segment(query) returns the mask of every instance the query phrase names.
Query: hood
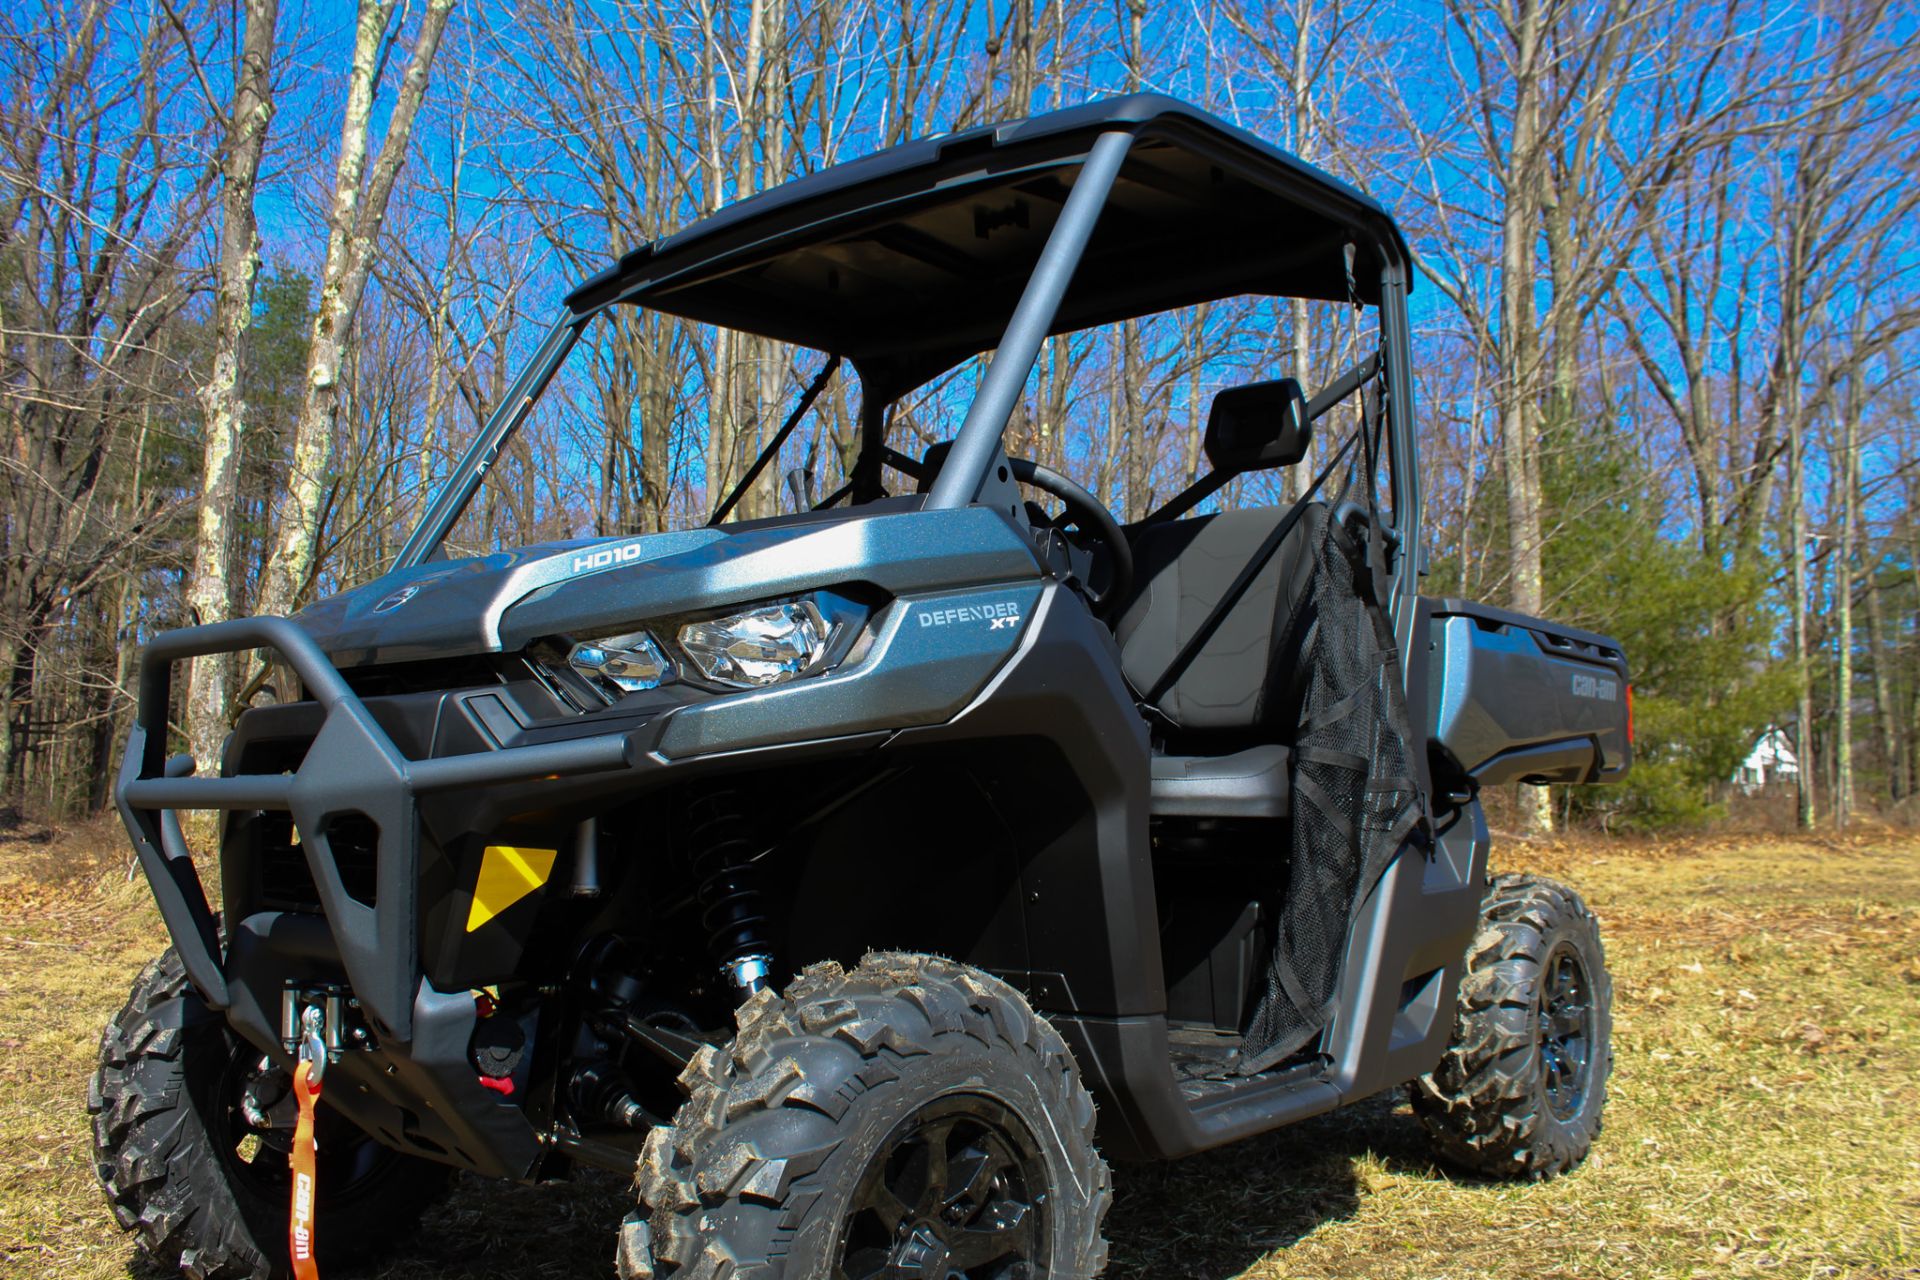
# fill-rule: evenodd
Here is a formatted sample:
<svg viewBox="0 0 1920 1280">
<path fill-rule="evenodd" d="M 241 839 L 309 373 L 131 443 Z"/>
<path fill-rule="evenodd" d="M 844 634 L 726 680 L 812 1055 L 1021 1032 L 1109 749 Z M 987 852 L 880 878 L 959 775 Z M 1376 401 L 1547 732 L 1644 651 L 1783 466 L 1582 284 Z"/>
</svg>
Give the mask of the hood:
<svg viewBox="0 0 1920 1280">
<path fill-rule="evenodd" d="M 392 572 L 347 592 L 318 601 L 295 617 L 338 667 L 351 667 L 500 651 L 500 620 L 508 607 L 539 589 L 577 577 L 681 554 L 726 538 L 720 530 L 700 529 L 635 537 L 552 542 L 471 558 L 438 561 Z"/>
<path fill-rule="evenodd" d="M 575 632 L 607 634 L 649 619 L 758 599 L 770 599 L 861 583 L 890 595 L 1029 578 L 1041 572 L 1030 543 L 1006 516 L 983 506 L 926 512 L 916 496 L 881 500 L 850 511 L 815 512 L 717 528 L 546 544 L 465 560 L 436 562 L 391 573 L 358 589 L 317 603 L 296 618 L 338 667 L 349 667 L 517 650 L 540 637 Z"/>
</svg>

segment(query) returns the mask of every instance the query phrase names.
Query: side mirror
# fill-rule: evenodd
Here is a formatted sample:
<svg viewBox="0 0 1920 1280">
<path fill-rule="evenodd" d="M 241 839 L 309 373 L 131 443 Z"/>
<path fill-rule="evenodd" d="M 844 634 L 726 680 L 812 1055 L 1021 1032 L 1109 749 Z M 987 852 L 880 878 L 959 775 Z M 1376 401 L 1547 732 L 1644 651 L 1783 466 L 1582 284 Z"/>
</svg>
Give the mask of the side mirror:
<svg viewBox="0 0 1920 1280">
<path fill-rule="evenodd" d="M 1293 465 L 1304 459 L 1313 434 L 1307 399 L 1296 380 L 1284 378 L 1225 389 L 1214 396 L 1204 439 L 1205 451 L 1214 469 L 1225 472 L 1243 472 Z"/>
</svg>

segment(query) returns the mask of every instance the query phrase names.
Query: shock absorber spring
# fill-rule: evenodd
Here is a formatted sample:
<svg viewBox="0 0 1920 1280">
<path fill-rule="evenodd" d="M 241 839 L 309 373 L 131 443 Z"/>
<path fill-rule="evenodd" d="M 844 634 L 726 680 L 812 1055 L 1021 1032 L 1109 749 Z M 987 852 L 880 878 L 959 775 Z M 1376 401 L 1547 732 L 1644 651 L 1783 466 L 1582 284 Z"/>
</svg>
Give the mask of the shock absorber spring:
<svg viewBox="0 0 1920 1280">
<path fill-rule="evenodd" d="M 768 985 L 773 961 L 760 870 L 754 859 L 758 850 L 741 796 L 730 788 L 715 788 L 692 798 L 687 809 L 687 831 L 703 928 L 707 931 L 710 951 L 741 1000 Z"/>
</svg>

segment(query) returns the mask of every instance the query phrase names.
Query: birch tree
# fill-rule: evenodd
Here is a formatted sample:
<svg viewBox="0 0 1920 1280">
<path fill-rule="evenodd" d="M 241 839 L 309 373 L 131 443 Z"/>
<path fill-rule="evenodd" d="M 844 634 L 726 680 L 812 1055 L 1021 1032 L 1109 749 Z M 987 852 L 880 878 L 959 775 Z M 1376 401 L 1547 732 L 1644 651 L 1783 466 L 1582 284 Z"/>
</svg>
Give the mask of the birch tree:
<svg viewBox="0 0 1920 1280">
<path fill-rule="evenodd" d="M 247 412 L 241 380 L 260 258 L 254 202 L 257 177 L 274 108 L 271 78 L 279 0 L 247 0 L 240 57 L 236 72 L 222 165 L 222 225 L 213 324 L 212 369 L 199 397 L 204 411 L 201 486 L 193 564 L 186 591 L 189 614 L 198 622 L 211 623 L 230 617 L 234 597 L 229 516 L 236 506 L 240 457 L 239 440 Z M 214 763 L 227 727 L 231 658 L 221 655 L 198 658 L 192 665 L 187 725 L 191 752 L 197 760 Z"/>
<path fill-rule="evenodd" d="M 316 526 L 341 397 L 342 364 L 349 351 L 355 321 L 373 265 L 388 204 L 406 158 L 412 126 L 427 89 L 431 67 L 456 0 L 429 0 L 423 14 L 384 136 L 368 169 L 372 110 L 384 61 L 383 47 L 394 18 L 397 0 L 360 0 L 328 229 L 328 240 L 306 366 L 306 399 L 296 422 L 292 441 L 288 490 L 277 514 L 275 536 L 263 576 L 257 611 L 279 616 L 294 611 L 308 588 L 319 531 Z"/>
</svg>

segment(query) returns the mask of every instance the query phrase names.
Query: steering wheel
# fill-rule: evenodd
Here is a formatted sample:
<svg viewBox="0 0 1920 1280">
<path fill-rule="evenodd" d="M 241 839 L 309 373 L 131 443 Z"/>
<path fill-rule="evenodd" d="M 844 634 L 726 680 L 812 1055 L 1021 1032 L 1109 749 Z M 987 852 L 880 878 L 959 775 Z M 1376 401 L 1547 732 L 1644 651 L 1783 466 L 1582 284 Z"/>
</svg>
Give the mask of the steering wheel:
<svg viewBox="0 0 1920 1280">
<path fill-rule="evenodd" d="M 1097 498 L 1066 476 L 1046 466 L 1026 459 L 1008 458 L 1008 465 L 1013 478 L 1060 500 L 1067 510 L 1052 525 L 1057 529 L 1077 528 L 1098 543 L 1106 554 L 1110 574 L 1105 587 L 1096 594 L 1087 583 L 1088 605 L 1095 615 L 1104 619 L 1128 598 L 1134 573 L 1132 547 L 1120 523 Z"/>
</svg>

